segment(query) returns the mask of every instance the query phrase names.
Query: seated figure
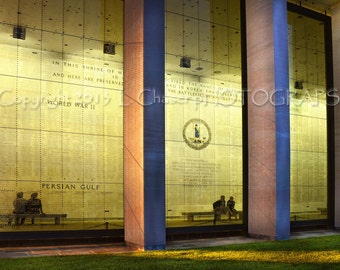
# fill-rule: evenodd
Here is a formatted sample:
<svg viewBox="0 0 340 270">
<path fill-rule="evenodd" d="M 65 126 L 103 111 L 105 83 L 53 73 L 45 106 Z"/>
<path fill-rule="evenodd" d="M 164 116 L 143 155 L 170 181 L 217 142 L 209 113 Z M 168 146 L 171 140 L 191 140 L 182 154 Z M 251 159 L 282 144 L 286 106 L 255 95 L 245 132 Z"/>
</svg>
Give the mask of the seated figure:
<svg viewBox="0 0 340 270">
<path fill-rule="evenodd" d="M 31 194 L 31 197 L 28 201 L 27 207 L 27 211 L 32 214 L 44 214 L 42 208 L 42 203 L 40 199 L 36 197 L 39 195 L 35 192 Z M 31 222 L 33 225 L 35 221 L 33 217 L 32 217 Z"/>
<path fill-rule="evenodd" d="M 236 220 L 237 218 L 238 213 L 237 210 L 235 208 L 235 202 L 233 196 L 230 196 L 229 200 L 227 202 L 227 207 L 229 219 L 231 219 L 232 216 L 235 216 Z"/>
<path fill-rule="evenodd" d="M 216 221 L 221 219 L 221 214 L 226 214 L 227 212 L 227 210 L 225 202 L 225 196 L 223 195 L 221 195 L 219 200 L 215 201 L 213 204 L 214 213 L 214 217 L 213 224 L 216 224 Z"/>
<path fill-rule="evenodd" d="M 23 214 L 26 212 L 27 204 L 27 200 L 23 198 L 23 192 L 19 192 L 18 191 L 17 196 L 13 203 L 14 208 L 13 213 L 16 214 Z M 25 219 L 24 217 L 20 218 L 21 217 L 16 217 L 15 220 L 15 224 L 17 225 L 21 225 L 25 223 Z M 12 223 L 12 219 L 11 219 L 7 222 L 10 224 Z"/>
</svg>

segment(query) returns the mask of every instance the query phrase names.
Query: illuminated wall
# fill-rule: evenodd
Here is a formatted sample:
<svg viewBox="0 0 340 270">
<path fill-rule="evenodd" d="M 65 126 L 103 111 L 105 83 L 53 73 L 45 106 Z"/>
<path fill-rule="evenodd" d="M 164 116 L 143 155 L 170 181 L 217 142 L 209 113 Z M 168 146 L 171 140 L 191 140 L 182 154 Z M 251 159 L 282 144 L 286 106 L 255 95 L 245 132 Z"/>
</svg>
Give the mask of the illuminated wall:
<svg viewBox="0 0 340 270">
<path fill-rule="evenodd" d="M 236 202 L 236 209 L 242 210 L 242 124 L 241 63 L 240 2 L 234 0 L 224 1 L 201 1 L 195 2 L 184 0 L 170 1 L 166 5 L 166 147 L 166 196 L 167 226 L 176 226 L 170 217 L 182 217 L 181 212 L 196 211 L 211 211 L 213 202 L 217 200 L 223 194 L 228 198 L 233 195 Z M 190 226 L 194 223 L 186 223 Z"/>
<path fill-rule="evenodd" d="M 295 13 L 289 12 L 288 20 L 289 26 L 290 81 L 290 85 L 291 97 L 290 101 L 291 141 L 291 207 L 292 217 L 297 220 L 310 219 L 321 219 L 327 217 L 323 211 L 322 216 L 317 208 L 327 208 L 327 146 L 326 83 L 325 52 L 324 33 L 324 23 Z"/>
<path fill-rule="evenodd" d="M 0 145 L 1 151 L 0 164 L 0 214 L 12 213 L 13 207 L 12 203 L 18 191 L 24 192 L 24 197 L 28 199 L 32 192 L 37 192 L 42 200 L 44 213 L 64 213 L 68 215 L 61 228 L 68 228 L 68 222 L 82 221 L 73 228 L 87 228 L 86 222 L 93 221 L 102 222 L 123 217 L 123 204 L 122 191 L 123 187 L 122 136 L 122 107 L 123 71 L 122 64 L 123 54 L 122 37 L 123 21 L 123 2 L 116 0 L 103 0 L 99 1 L 83 0 L 20 1 L 0 0 L 0 58 L 2 63 L 0 67 L 1 92 L 0 97 Z M 43 219 L 41 223 L 49 223 Z"/>
<path fill-rule="evenodd" d="M 11 0 L 0 0 L 0 81 L 0 150 L 0 215 L 13 212 L 13 202 L 17 192 L 22 191 L 27 200 L 32 192 L 38 192 L 45 213 L 65 213 L 68 217 L 56 228 L 51 220 L 38 220 L 44 227 L 21 227 L 16 229 L 29 230 L 103 228 L 105 222 L 110 222 L 110 228 L 123 228 L 123 98 L 123 1 L 117 0 L 52 0 L 43 2 Z M 243 209 L 242 129 L 241 43 L 240 6 L 239 0 L 206 0 L 202 1 L 168 0 L 166 4 L 166 66 L 165 97 L 154 96 L 154 102 L 166 102 L 166 201 L 167 227 L 193 223 L 175 223 L 184 218 L 182 212 L 212 210 L 212 203 L 222 195 L 235 197 L 237 210 Z M 289 12 L 291 147 L 291 213 L 299 219 L 326 218 L 326 214 L 320 217 L 317 208 L 327 208 L 327 141 L 324 30 L 323 23 Z M 2 226 L 0 230 L 10 230 L 14 228 Z"/>
</svg>

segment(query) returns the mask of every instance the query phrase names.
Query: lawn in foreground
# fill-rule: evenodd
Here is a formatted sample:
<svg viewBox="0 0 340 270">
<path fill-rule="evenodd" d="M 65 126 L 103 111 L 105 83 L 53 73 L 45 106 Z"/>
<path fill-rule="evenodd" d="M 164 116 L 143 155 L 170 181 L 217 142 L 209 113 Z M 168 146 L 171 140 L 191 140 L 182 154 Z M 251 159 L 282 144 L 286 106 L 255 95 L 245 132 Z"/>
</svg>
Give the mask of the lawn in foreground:
<svg viewBox="0 0 340 270">
<path fill-rule="evenodd" d="M 71 270 L 90 269 L 94 270 L 123 269 L 155 269 L 159 270 L 168 269 L 231 269 L 235 270 L 242 269 L 269 269 L 271 270 L 282 269 L 298 270 L 303 269 L 322 269 L 327 270 L 340 269 L 340 235 L 302 239 L 283 241 L 271 241 L 246 244 L 237 244 L 206 248 L 154 251 L 136 252 L 123 254 L 105 255 L 67 256 L 8 259 L 0 259 L 0 269 L 31 270 L 44 269 L 48 270 L 63 269 Z"/>
</svg>

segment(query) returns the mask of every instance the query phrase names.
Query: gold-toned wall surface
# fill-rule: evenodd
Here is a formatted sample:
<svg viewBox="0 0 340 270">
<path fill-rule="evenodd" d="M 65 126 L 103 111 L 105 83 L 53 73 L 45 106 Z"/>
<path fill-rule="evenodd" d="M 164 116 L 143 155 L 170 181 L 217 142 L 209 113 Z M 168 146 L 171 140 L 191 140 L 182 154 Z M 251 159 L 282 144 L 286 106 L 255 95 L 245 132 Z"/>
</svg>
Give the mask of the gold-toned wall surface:
<svg viewBox="0 0 340 270">
<path fill-rule="evenodd" d="M 324 31 L 324 23 L 295 13 L 288 12 L 289 33 L 290 93 L 291 148 L 291 215 L 294 220 L 315 219 L 325 219 L 327 211 L 327 122 L 326 106 L 327 107 L 325 54 Z"/>
<path fill-rule="evenodd" d="M 225 195 L 227 201 L 231 195 L 236 202 L 235 208 L 241 212 L 243 199 L 242 192 L 243 179 L 242 170 L 242 123 L 241 56 L 240 9 L 240 1 L 203 1 L 195 2 L 184 0 L 167 1 L 166 10 L 166 100 L 166 167 L 166 200 L 167 226 L 191 226 L 212 224 L 212 216 L 198 216 L 194 217 L 195 222 L 188 222 L 187 216 L 182 212 L 208 212 L 213 210 L 213 202 L 219 199 L 221 195 Z M 176 218 L 187 222 L 180 223 L 175 222 Z M 231 222 L 242 222 L 233 218 Z M 216 224 L 227 224 L 223 221 Z"/>
<path fill-rule="evenodd" d="M 112 0 L 93 1 L 89 0 L 41 1 L 20 1 L 0 0 L 0 57 L 1 61 L 0 72 L 0 146 L 1 150 L 0 165 L 0 215 L 12 213 L 14 200 L 17 192 L 22 191 L 26 199 L 30 198 L 31 193 L 36 192 L 42 201 L 44 214 L 62 213 L 67 215 L 60 226 L 48 227 L 49 224 L 54 224 L 53 220 L 42 218 L 37 223 L 47 225 L 39 229 L 67 229 L 100 228 L 100 224 L 118 219 L 121 227 L 123 215 L 123 178 L 122 131 L 123 48 L 122 44 L 123 10 L 122 1 Z M 28 220 L 24 226 L 20 226 L 20 230 L 35 229 Z M 1 226 L 0 230 L 8 230 L 10 226 Z M 3 217 L 0 224 L 7 223 Z"/>
</svg>

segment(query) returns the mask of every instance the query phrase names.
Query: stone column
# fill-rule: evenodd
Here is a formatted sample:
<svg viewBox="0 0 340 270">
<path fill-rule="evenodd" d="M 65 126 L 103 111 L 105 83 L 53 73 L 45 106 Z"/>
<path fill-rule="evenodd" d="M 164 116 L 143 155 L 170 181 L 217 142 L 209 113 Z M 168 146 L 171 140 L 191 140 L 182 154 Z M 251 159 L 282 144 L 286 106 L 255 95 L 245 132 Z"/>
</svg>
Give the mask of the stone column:
<svg viewBox="0 0 340 270">
<path fill-rule="evenodd" d="M 340 72 L 340 14 L 340 2 L 332 7 L 331 11 L 332 21 L 333 57 L 333 64 L 334 84 L 335 94 L 337 95 L 338 99 L 334 108 L 334 121 L 335 143 L 335 227 L 340 229 L 340 98 L 340 80 L 339 76 Z"/>
<path fill-rule="evenodd" d="M 288 62 L 287 4 L 285 0 L 246 0 L 247 54 L 248 89 L 248 144 L 249 172 L 248 231 L 250 236 L 272 239 L 289 239 L 290 235 L 290 148 L 288 92 L 289 85 Z"/>
<path fill-rule="evenodd" d="M 164 249 L 166 244 L 165 213 L 165 162 L 164 105 L 161 101 L 164 94 L 164 6 L 164 1 L 140 0 L 125 0 L 124 49 L 124 220 L 125 240 L 128 245 L 132 245 L 145 250 Z"/>
</svg>

